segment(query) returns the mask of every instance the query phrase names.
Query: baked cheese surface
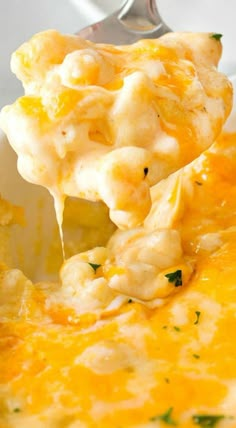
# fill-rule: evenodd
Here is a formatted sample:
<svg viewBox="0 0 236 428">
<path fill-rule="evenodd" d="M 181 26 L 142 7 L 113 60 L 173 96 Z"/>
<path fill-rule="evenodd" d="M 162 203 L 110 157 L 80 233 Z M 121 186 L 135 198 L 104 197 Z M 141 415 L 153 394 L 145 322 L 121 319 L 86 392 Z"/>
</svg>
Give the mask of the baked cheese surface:
<svg viewBox="0 0 236 428">
<path fill-rule="evenodd" d="M 1 358 L 0 362 L 1 394 L 1 423 L 2 427 L 132 427 L 162 427 L 176 424 L 182 427 L 207 426 L 236 427 L 236 399 L 235 330 L 236 326 L 234 301 L 236 269 L 234 261 L 236 253 L 236 222 L 234 213 L 236 209 L 235 152 L 236 134 L 225 136 L 199 159 L 182 171 L 183 181 L 188 180 L 188 190 L 191 185 L 191 203 L 184 197 L 185 205 L 178 222 L 186 252 L 195 259 L 195 270 L 190 281 L 164 306 L 154 309 L 150 309 L 139 303 L 129 300 L 120 308 L 98 315 L 94 313 L 79 314 L 66 303 L 63 294 L 58 298 L 58 286 L 46 283 L 33 285 L 20 271 L 3 269 L 1 273 Z M 208 417 L 209 425 L 203 422 Z"/>
</svg>

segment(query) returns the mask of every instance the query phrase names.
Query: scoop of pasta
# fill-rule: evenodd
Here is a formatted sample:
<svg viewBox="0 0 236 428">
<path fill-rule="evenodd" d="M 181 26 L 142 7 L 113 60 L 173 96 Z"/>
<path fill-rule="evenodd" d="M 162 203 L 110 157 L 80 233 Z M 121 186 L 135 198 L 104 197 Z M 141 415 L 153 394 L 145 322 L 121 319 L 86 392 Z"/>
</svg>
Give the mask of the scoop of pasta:
<svg viewBox="0 0 236 428">
<path fill-rule="evenodd" d="M 228 79 L 216 70 L 221 53 L 221 43 L 209 34 L 177 33 L 168 34 L 157 40 L 143 40 L 128 46 L 95 45 L 76 36 L 62 35 L 52 30 L 35 35 L 29 42 L 24 44 L 12 55 L 12 69 L 23 83 L 26 93 L 12 105 L 4 108 L 0 117 L 1 124 L 18 156 L 18 167 L 21 174 L 26 180 L 47 187 L 56 199 L 63 201 L 66 195 L 93 200 L 103 200 L 110 209 L 110 217 L 120 229 L 135 227 L 142 223 L 151 208 L 150 187 L 195 158 L 214 141 L 230 111 L 232 100 L 232 90 Z"/>
</svg>

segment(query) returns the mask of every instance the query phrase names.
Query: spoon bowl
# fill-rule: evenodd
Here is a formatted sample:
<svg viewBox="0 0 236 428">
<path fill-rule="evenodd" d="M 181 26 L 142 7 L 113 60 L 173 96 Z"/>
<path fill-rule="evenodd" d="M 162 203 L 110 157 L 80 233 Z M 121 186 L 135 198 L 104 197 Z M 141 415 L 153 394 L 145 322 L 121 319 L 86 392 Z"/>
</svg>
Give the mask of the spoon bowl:
<svg viewBox="0 0 236 428">
<path fill-rule="evenodd" d="M 98 43 L 109 43 L 119 45 L 133 43 L 143 38 L 158 38 L 164 34 L 171 31 L 169 27 L 164 22 L 159 14 L 155 0 L 126 0 L 119 9 L 104 19 L 81 30 L 76 34 L 83 38 Z"/>
</svg>

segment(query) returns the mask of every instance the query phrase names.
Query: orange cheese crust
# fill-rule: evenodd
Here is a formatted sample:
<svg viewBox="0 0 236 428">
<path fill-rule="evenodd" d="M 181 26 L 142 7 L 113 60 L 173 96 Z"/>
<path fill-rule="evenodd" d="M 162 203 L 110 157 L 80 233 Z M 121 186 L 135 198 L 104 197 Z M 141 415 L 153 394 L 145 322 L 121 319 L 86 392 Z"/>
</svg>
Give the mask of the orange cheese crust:
<svg viewBox="0 0 236 428">
<path fill-rule="evenodd" d="M 151 310 L 136 302 L 128 302 L 121 308 L 99 316 L 93 313 L 79 315 L 59 298 L 52 306 L 49 299 L 59 291 L 57 285 L 45 284 L 32 285 L 19 271 L 2 270 L 0 280 L 1 317 L 0 344 L 1 349 L 0 370 L 0 428 L 47 427 L 90 428 L 133 427 L 146 428 L 163 427 L 176 424 L 184 428 L 200 426 L 235 427 L 236 423 L 235 305 L 236 279 L 236 216 L 236 155 L 235 151 L 236 134 L 225 134 L 214 146 L 181 172 L 182 177 L 184 207 L 171 220 L 181 233 L 185 252 L 195 260 L 195 271 L 189 283 L 164 306 Z M 199 425 L 193 417 L 199 415 L 219 416 L 214 425 Z M 154 189 L 156 199 L 159 189 Z"/>
</svg>

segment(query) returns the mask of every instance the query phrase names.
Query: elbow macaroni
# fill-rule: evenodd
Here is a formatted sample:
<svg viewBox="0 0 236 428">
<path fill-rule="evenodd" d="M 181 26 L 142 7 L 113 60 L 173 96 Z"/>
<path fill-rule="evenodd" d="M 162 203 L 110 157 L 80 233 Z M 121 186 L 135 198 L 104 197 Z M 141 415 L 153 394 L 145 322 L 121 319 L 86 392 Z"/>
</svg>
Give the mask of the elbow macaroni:
<svg viewBox="0 0 236 428">
<path fill-rule="evenodd" d="M 14 53 L 12 59 L 12 69 L 23 82 L 26 95 L 1 112 L 1 122 L 18 156 L 18 169 L 27 180 L 47 187 L 55 199 L 55 206 L 62 237 L 62 216 L 65 197 L 70 196 L 96 201 L 101 200 L 108 206 L 111 220 L 118 226 L 119 230 L 108 246 L 99 279 L 91 277 L 91 269 L 84 265 L 83 256 L 90 260 L 90 253 L 76 256 L 62 268 L 62 280 L 68 291 L 68 283 L 84 284 L 82 293 L 81 286 L 77 285 L 82 295 L 100 294 L 109 295 L 112 301 L 114 293 L 108 292 L 107 287 L 126 296 L 131 296 L 141 301 L 159 305 L 176 289 L 165 276 L 166 270 L 182 265 L 183 280 L 187 282 L 193 269 L 193 265 L 186 260 L 182 250 L 180 237 L 173 224 L 173 202 L 171 198 L 161 203 L 159 215 L 152 195 L 158 182 L 194 159 L 214 141 L 230 111 L 232 100 L 232 91 L 229 81 L 215 69 L 221 54 L 221 44 L 207 34 L 180 33 L 168 34 L 157 40 L 142 40 L 131 46 L 97 45 L 74 36 L 63 36 L 52 30 L 35 36 Z M 181 185 L 174 182 L 176 211 L 182 200 Z M 77 272 L 77 280 L 68 280 L 69 270 Z M 149 262 L 156 250 L 156 262 Z M 158 264 L 163 258 L 167 260 L 163 266 Z M 120 248 L 118 242 L 129 242 Z M 130 233 L 128 229 L 140 226 Z M 168 192 L 161 191 L 165 199 Z M 100 304 L 99 298 L 95 306 Z"/>
<path fill-rule="evenodd" d="M 53 30 L 36 35 L 13 54 L 12 69 L 23 82 L 26 95 L 11 106 L 5 108 L 1 114 L 1 124 L 18 155 L 18 169 L 27 180 L 47 187 L 55 197 L 63 199 L 66 195 L 93 200 L 103 200 L 110 210 L 110 217 L 119 228 L 125 229 L 141 225 L 151 207 L 150 187 L 195 158 L 214 141 L 231 109 L 232 93 L 229 81 L 215 69 L 221 55 L 221 44 L 207 34 L 178 33 L 168 34 L 157 40 L 142 40 L 130 46 L 95 45 L 76 36 L 63 36 Z"/>
<path fill-rule="evenodd" d="M 65 262 L 61 270 L 62 290 L 66 291 L 80 299 L 85 295 L 87 300 L 91 293 L 98 298 L 96 309 L 106 308 L 118 293 L 127 297 L 126 301 L 131 298 L 144 303 L 148 306 L 161 306 L 171 294 L 177 291 L 177 287 L 167 279 L 166 275 L 181 269 L 183 283 L 187 283 L 193 270 L 190 261 L 184 259 L 179 232 L 173 229 L 159 230 L 148 233 L 142 228 L 129 231 L 117 231 L 110 240 L 107 248 L 101 247 L 74 256 Z M 81 304 L 81 311 L 89 308 Z M 91 264 L 99 268 L 94 269 Z M 112 293 L 109 289 L 113 290 L 117 293 Z M 125 299 L 118 302 L 123 303 Z"/>
</svg>

